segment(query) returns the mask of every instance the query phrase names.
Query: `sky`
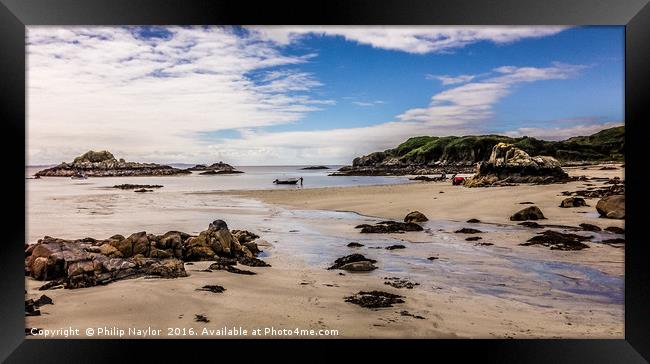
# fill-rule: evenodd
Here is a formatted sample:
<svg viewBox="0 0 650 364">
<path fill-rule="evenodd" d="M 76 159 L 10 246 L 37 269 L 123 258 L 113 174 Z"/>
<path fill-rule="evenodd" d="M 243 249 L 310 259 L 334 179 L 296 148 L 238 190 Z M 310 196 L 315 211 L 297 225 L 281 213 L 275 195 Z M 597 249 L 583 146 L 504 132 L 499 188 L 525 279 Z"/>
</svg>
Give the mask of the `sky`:
<svg viewBox="0 0 650 364">
<path fill-rule="evenodd" d="M 624 27 L 433 27 L 429 26 L 391 27 L 308 26 L 202 27 L 27 27 L 27 160 L 29 165 L 54 164 L 70 160 L 89 150 L 107 150 L 128 161 L 167 163 L 210 163 L 221 161 L 235 165 L 279 165 L 350 164 L 354 157 L 396 146 L 410 137 L 424 135 L 442 136 L 453 135 L 498 134 L 556 140 L 595 132 L 624 123 Z"/>
</svg>

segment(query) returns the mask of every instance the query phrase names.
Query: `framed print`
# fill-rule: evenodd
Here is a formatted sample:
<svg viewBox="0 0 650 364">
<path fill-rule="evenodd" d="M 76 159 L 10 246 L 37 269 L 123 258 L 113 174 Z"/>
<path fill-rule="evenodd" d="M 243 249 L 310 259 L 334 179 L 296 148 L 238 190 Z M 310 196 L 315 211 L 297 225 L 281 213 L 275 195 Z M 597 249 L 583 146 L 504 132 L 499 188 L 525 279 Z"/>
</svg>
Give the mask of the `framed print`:
<svg viewBox="0 0 650 364">
<path fill-rule="evenodd" d="M 240 353 L 253 346 L 272 356 L 297 345 L 327 353 L 324 346 L 364 346 L 363 351 L 404 350 L 445 352 L 463 358 L 479 351 L 494 362 L 644 362 L 648 357 L 647 247 L 643 242 L 643 150 L 650 8 L 646 1 L 518 2 L 336 1 L 251 4 L 228 1 L 3 1 L 0 10 L 2 98 L 12 181 L 3 259 L 3 358 L 10 362 L 35 361 L 46 352 L 49 359 L 115 361 L 133 353 L 133 345 L 173 349 L 182 342 L 197 345 L 232 345 Z"/>
</svg>

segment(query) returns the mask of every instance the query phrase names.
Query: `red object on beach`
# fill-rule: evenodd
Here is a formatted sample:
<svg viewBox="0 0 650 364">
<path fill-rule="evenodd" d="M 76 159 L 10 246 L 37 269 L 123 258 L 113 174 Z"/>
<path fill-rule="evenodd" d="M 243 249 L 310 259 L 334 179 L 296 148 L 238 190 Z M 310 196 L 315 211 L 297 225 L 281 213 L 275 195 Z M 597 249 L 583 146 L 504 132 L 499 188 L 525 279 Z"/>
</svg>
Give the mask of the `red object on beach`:
<svg viewBox="0 0 650 364">
<path fill-rule="evenodd" d="M 452 185 L 460 185 L 464 183 L 465 179 L 464 177 L 454 177 L 452 180 Z"/>
</svg>

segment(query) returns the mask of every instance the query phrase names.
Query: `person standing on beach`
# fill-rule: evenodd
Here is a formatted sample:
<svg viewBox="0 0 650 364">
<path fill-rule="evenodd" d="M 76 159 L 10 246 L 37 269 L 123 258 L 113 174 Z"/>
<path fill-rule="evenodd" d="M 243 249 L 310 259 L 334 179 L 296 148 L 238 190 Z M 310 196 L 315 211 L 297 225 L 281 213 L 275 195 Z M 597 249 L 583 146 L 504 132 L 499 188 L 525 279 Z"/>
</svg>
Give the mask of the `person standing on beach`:
<svg viewBox="0 0 650 364">
<path fill-rule="evenodd" d="M 300 179 L 300 186 L 304 185 L 303 184 L 303 177 L 300 177 L 299 181 Z"/>
</svg>

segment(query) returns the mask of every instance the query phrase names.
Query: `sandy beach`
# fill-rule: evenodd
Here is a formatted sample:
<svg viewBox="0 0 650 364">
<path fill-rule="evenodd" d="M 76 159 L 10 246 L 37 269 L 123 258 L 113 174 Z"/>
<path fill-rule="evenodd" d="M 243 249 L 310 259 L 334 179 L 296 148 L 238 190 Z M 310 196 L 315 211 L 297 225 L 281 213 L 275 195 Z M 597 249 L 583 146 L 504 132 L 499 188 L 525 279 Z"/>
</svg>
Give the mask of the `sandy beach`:
<svg viewBox="0 0 650 364">
<path fill-rule="evenodd" d="M 400 220 L 410 211 L 421 211 L 432 221 L 444 221 L 444 227 L 423 232 L 386 235 L 405 243 L 408 248 L 394 253 L 370 246 L 380 236 L 363 236 L 365 248 L 353 251 L 378 256 L 380 269 L 369 273 L 352 273 L 325 269 L 327 262 L 316 264 L 282 250 L 283 243 L 273 238 L 273 217 L 276 211 L 261 219 L 251 211 L 239 211 L 240 220 L 262 220 L 252 229 L 270 241 L 263 248 L 271 254 L 265 259 L 273 267 L 249 268 L 258 275 L 244 276 L 221 271 L 203 272 L 210 262 L 185 263 L 188 277 L 173 279 L 132 279 L 84 289 L 37 291 L 43 282 L 27 278 L 27 297 L 36 298 L 45 292 L 55 304 L 43 306 L 41 316 L 26 317 L 26 326 L 53 330 L 70 327 L 82 329 L 79 337 L 88 337 L 83 331 L 87 328 L 107 328 L 109 333 L 98 337 L 125 337 L 142 338 L 141 334 L 128 332 L 129 328 L 152 328 L 160 333 L 146 337 L 212 338 L 219 337 L 430 338 L 623 338 L 623 304 L 586 294 L 573 296 L 553 285 L 548 286 L 511 263 L 520 257 L 532 262 L 582 267 L 585 277 L 568 268 L 558 268 L 569 282 L 576 282 L 576 293 L 582 279 L 596 273 L 601 277 L 623 279 L 624 249 L 596 243 L 581 251 L 556 251 L 541 247 L 518 246 L 538 231 L 515 226 L 507 217 L 524 206 L 519 202 L 534 202 L 548 218 L 543 223 L 575 226 L 581 223 L 623 227 L 623 220 L 599 219 L 594 207 L 597 199 L 588 199 L 589 207 L 559 208 L 563 192 L 584 188 L 586 183 L 601 186 L 599 181 L 577 181 L 562 184 L 483 188 L 466 188 L 440 182 L 355 187 L 219 192 L 207 192 L 185 196 L 244 198 L 282 209 L 306 211 L 351 211 L 361 215 L 358 219 L 378 218 Z M 343 298 L 363 290 L 381 290 L 403 296 L 405 303 L 373 310 L 345 302 Z M 384 284 L 385 276 L 399 275 L 401 270 L 392 268 L 389 260 L 407 255 L 413 260 L 422 261 L 440 271 L 429 271 L 422 263 L 405 277 L 422 284 L 411 289 L 397 289 Z M 329 223 L 315 222 L 320 227 L 318 233 L 344 237 L 337 245 L 344 249 L 348 241 L 360 241 L 361 235 L 354 228 L 356 222 L 338 218 Z M 453 230 L 471 218 L 480 219 L 481 238 L 494 246 L 476 246 L 466 242 L 449 243 L 447 237 L 456 238 Z M 605 177 L 624 177 L 624 169 L 600 170 L 599 166 L 567 168 L 569 174 Z M 225 327 L 247 330 L 247 334 L 205 333 L 202 329 L 221 330 Z M 222 294 L 195 290 L 207 284 L 219 284 L 227 289 Z M 255 329 L 293 329 L 283 335 L 276 331 L 261 336 L 251 334 Z M 208 317 L 208 323 L 194 321 L 197 313 Z M 476 287 L 486 286 L 484 294 L 477 294 Z M 426 259 L 430 254 L 440 258 L 430 263 Z M 112 331 L 112 327 L 124 329 L 123 335 Z M 299 330 L 315 330 L 315 337 Z M 337 330 L 329 336 L 321 330 Z M 284 229 L 298 229 L 288 224 Z M 196 335 L 186 333 L 191 327 Z M 433 239 L 433 245 L 422 243 Z"/>
</svg>

